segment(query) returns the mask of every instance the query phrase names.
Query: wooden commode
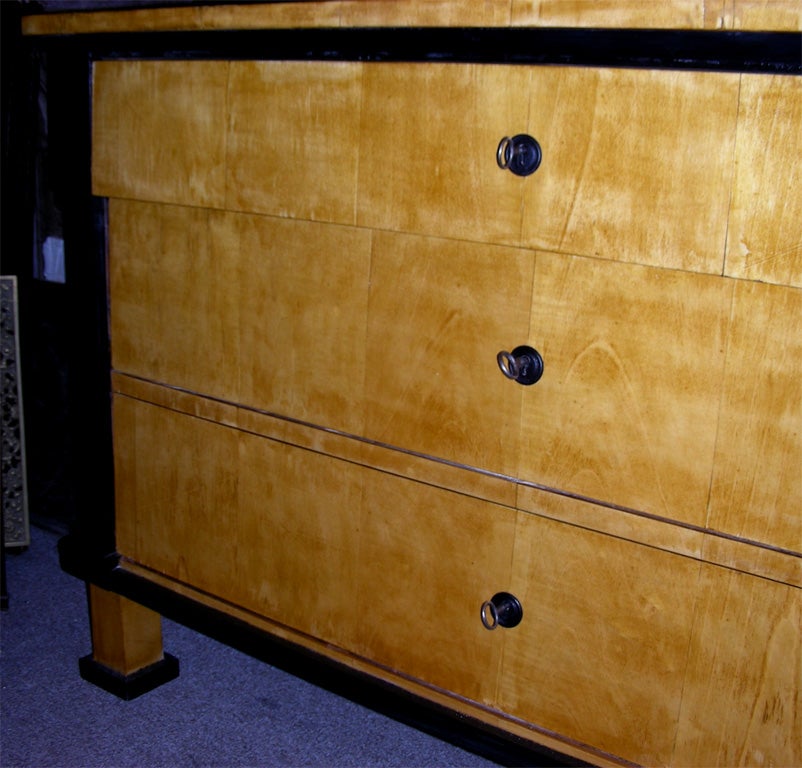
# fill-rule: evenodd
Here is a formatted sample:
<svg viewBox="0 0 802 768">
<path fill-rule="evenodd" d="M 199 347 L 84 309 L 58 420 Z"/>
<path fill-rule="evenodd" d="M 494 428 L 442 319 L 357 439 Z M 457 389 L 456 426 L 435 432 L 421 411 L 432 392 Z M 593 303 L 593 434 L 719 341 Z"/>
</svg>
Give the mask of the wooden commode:
<svg viewBox="0 0 802 768">
<path fill-rule="evenodd" d="M 91 192 L 105 205 L 115 510 L 113 571 L 89 574 L 95 634 L 136 603 L 148 644 L 170 599 L 200 607 L 507 735 L 595 764 L 792 766 L 802 764 L 802 81 L 795 67 L 686 65 L 669 58 L 668 39 L 701 51 L 801 40 L 802 2 L 383 2 L 374 0 L 168 9 L 29 17 L 25 32 L 44 41 L 61 31 L 92 51 Z M 339 41 L 339 55 L 229 55 L 210 32 L 247 29 Z M 203 55 L 110 54 L 105 46 L 115 35 L 154 36 L 158 30 L 203 37 Z M 529 34 L 550 34 L 574 56 L 544 62 L 501 55 Z M 537 169 L 523 177 L 504 167 L 515 151 L 503 138 L 533 137 L 542 155 Z M 544 368 L 537 383 L 521 385 L 507 365 L 520 345 L 536 350 Z M 638 46 L 652 54 L 646 61 L 584 61 L 585 46 Z M 423 56 L 459 31 L 476 35 L 478 55 Z M 382 57 L 360 46 L 392 28 L 408 55 Z M 126 677 L 111 650 L 83 664 Z"/>
</svg>

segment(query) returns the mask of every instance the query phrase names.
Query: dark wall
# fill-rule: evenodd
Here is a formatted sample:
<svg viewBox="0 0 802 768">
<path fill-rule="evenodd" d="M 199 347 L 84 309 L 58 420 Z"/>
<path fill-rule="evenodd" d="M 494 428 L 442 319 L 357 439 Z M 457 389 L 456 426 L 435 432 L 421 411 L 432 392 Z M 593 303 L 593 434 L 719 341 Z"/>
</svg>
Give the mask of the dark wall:
<svg viewBox="0 0 802 768">
<path fill-rule="evenodd" d="M 42 119 L 47 100 L 47 73 L 46 58 L 30 47 L 20 34 L 20 16 L 27 6 L 17 2 L 0 2 L 1 61 L 0 66 L 2 105 L 2 174 L 0 244 L 0 267 L 3 274 L 16 275 L 18 280 L 20 360 L 22 382 L 29 512 L 32 520 L 65 529 L 74 515 L 74 494 L 69 467 L 69 458 L 74 448 L 68 426 L 70 411 L 68 401 L 68 356 L 70 329 L 66 284 L 44 281 L 35 277 L 34 221 L 39 207 L 37 197 L 46 192 L 56 192 L 59 163 L 47 155 L 47 128 Z M 50 196 L 47 206 L 58 211 L 58 206 Z"/>
</svg>

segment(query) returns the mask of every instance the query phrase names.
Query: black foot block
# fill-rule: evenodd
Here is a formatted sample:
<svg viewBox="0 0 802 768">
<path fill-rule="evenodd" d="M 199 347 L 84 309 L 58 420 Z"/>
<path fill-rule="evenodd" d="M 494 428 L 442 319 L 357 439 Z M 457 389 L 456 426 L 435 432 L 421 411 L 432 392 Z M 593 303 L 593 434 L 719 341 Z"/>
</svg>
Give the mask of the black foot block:
<svg viewBox="0 0 802 768">
<path fill-rule="evenodd" d="M 126 701 L 131 700 L 160 686 L 178 677 L 179 673 L 179 660 L 166 652 L 162 660 L 126 676 L 95 661 L 91 655 L 79 659 L 79 669 L 82 678 Z"/>
</svg>

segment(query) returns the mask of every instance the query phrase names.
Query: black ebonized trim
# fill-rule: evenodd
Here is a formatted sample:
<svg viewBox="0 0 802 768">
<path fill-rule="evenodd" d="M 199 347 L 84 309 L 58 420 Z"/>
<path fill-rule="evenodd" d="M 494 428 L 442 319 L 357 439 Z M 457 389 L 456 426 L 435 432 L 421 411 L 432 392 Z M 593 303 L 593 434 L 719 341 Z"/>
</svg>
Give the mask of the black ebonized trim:
<svg viewBox="0 0 802 768">
<path fill-rule="evenodd" d="M 91 655 L 79 658 L 79 668 L 80 674 L 83 679 L 124 700 L 129 701 L 151 691 L 160 686 L 175 679 L 179 676 L 179 660 L 166 652 L 163 659 L 128 675 L 124 675 L 98 662 Z"/>
<path fill-rule="evenodd" d="M 336 60 L 340 61 L 496 63 L 723 71 L 786 74 L 802 74 L 802 34 L 793 32 L 748 32 L 616 29 L 548 28 L 324 28 L 277 30 L 226 30 L 212 31 L 101 33 L 41 38 L 47 45 L 86 50 L 96 59 Z"/>
<path fill-rule="evenodd" d="M 494 727 L 328 658 L 164 587 L 120 567 L 119 556 L 113 553 L 99 559 L 86 550 L 84 542 L 73 536 L 66 536 L 59 541 L 60 562 L 63 571 L 141 604 L 169 619 L 320 687 L 396 720 L 500 764 L 511 766 L 551 766 L 558 768 L 589 765 L 531 741 L 525 740 Z M 109 691 L 108 685 L 119 685 L 106 674 L 90 680 Z M 86 663 L 82 659 L 82 675 Z"/>
</svg>

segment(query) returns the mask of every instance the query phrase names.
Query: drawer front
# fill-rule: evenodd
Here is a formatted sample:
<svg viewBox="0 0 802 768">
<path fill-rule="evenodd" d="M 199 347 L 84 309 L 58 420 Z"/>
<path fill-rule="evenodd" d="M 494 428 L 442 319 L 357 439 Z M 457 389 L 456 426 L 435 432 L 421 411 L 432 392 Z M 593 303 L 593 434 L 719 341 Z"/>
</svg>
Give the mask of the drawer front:
<svg viewBox="0 0 802 768">
<path fill-rule="evenodd" d="M 468 65 L 385 64 L 365 66 L 359 162 L 358 223 L 363 226 L 485 242 L 519 245 L 524 180 L 498 168 L 496 151 L 501 138 L 525 130 L 530 76 L 526 68 Z"/>
<path fill-rule="evenodd" d="M 322 62 L 102 62 L 96 65 L 94 179 L 96 194 L 237 210 L 533 248 L 719 274 L 723 267 L 738 101 L 738 75 L 485 65 L 373 64 Z M 497 148 L 503 136 L 530 132 L 542 144 L 543 162 L 534 174 L 523 179 L 497 166 Z M 189 82 L 188 96 L 176 92 Z M 416 120 L 397 119 L 412 113 Z"/>
<path fill-rule="evenodd" d="M 109 295 L 112 368 L 139 376 L 234 401 L 239 392 L 239 307 L 237 267 L 233 255 L 214 240 L 213 232 L 221 220 L 221 214 L 203 209 L 116 200 L 111 200 L 109 207 Z"/>
<path fill-rule="evenodd" d="M 150 569 L 289 627 L 362 656 L 386 668 L 488 705 L 494 702 L 501 651 L 482 627 L 479 611 L 482 602 L 509 582 L 516 513 L 510 509 L 394 476 L 147 403 L 117 395 L 114 409 L 118 546 L 121 554 Z"/>
<path fill-rule="evenodd" d="M 113 368 L 127 373 L 321 425 L 361 434 L 364 428 L 363 390 L 370 248 L 370 234 L 355 229 L 206 210 L 112 200 L 110 208 L 110 295 Z"/>
<path fill-rule="evenodd" d="M 529 340 L 544 358 L 544 378 L 524 392 L 520 478 L 609 503 L 699 525 L 705 524 L 719 410 L 732 285 L 716 277 L 537 253 Z"/>
<path fill-rule="evenodd" d="M 509 475 L 515 474 L 519 444 L 521 392 L 501 375 L 495 359 L 499 351 L 513 347 L 527 323 L 531 297 L 533 254 L 516 249 L 416 236 L 375 233 L 370 284 L 366 384 L 367 434 L 369 438 L 440 458 Z"/>
<path fill-rule="evenodd" d="M 739 111 L 737 149 L 730 229 L 727 251 L 726 274 L 737 277 L 802 287 L 802 197 L 799 193 L 802 184 L 802 77 L 793 77 L 743 75 Z"/>
<path fill-rule="evenodd" d="M 94 65 L 93 94 L 92 165 L 93 192 L 98 195 L 211 207 L 223 207 L 225 202 L 226 166 L 226 107 L 228 88 L 228 66 L 217 62 L 101 62 Z"/>
<path fill-rule="evenodd" d="M 802 554 L 802 375 L 802 290 L 749 282 L 738 282 L 735 288 L 731 330 L 728 341 L 726 373 L 710 498 L 709 527 Z M 802 561 L 796 571 L 802 572 Z"/>
<path fill-rule="evenodd" d="M 799 640 L 802 623 L 802 590 L 705 564 L 697 592 L 696 614 L 673 763 L 678 766 L 745 765 L 793 766 L 802 764 L 802 706 L 799 693 L 802 686 L 802 645 Z"/>
<path fill-rule="evenodd" d="M 360 160 L 358 221 L 362 225 L 496 242 L 720 274 L 725 245 L 738 94 L 738 76 L 565 68 L 534 68 L 404 65 L 366 67 Z M 501 137 L 526 131 L 542 144 L 543 163 L 533 175 L 522 179 L 498 168 L 494 153 Z M 416 113 L 421 119 L 407 122 L 392 118 L 399 113 Z M 382 157 L 382 172 L 375 166 L 377 157 Z"/>
<path fill-rule="evenodd" d="M 483 704 L 494 703 L 502 649 L 480 621 L 481 604 L 509 584 L 512 546 L 515 533 L 515 510 L 377 472 L 370 472 L 366 477 L 363 517 L 360 544 L 362 616 L 358 652 L 382 665 Z"/>
<path fill-rule="evenodd" d="M 215 593 L 239 579 L 238 555 L 235 535 L 239 493 L 238 470 L 238 437 L 234 430 L 206 420 L 177 415 L 166 409 L 122 397 L 113 399 L 113 425 L 115 468 L 116 542 L 119 553 L 179 581 Z"/>
<path fill-rule="evenodd" d="M 114 409 L 118 551 L 142 565 L 290 627 L 347 648 L 352 647 L 357 605 L 358 537 L 362 483 L 359 473 L 343 462 L 146 403 L 117 396 Z"/>
<path fill-rule="evenodd" d="M 230 68 L 227 150 L 227 208 L 297 218 L 354 224 L 355 210 L 361 83 L 361 66 L 355 63 L 339 62 L 232 62 Z"/>
<path fill-rule="evenodd" d="M 543 166 L 524 182 L 524 214 L 521 244 L 532 248 L 716 274 L 722 271 L 732 170 L 739 80 L 737 75 L 606 69 L 543 68 L 531 70 L 528 130 L 543 146 Z"/>
<path fill-rule="evenodd" d="M 519 626 L 495 634 L 504 645 L 504 659 L 500 685 L 500 706 L 506 712 L 604 751 L 644 765 L 669 765 L 675 737 L 693 615 L 693 597 L 700 569 L 698 562 L 524 513 L 518 519 L 511 591 L 522 602 L 523 618 Z"/>
</svg>

